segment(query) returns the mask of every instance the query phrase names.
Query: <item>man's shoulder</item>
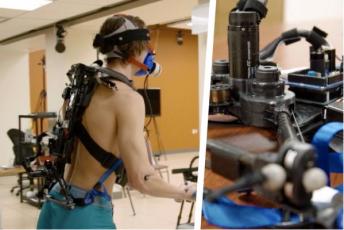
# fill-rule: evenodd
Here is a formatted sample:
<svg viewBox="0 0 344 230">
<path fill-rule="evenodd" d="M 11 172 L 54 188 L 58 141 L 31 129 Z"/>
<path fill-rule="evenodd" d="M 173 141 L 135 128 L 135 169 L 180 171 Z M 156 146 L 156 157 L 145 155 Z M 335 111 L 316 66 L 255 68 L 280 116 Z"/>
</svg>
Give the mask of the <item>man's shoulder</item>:
<svg viewBox="0 0 344 230">
<path fill-rule="evenodd" d="M 115 93 L 113 97 L 117 102 L 125 106 L 138 105 L 144 105 L 144 101 L 142 95 L 140 94 L 135 90 L 131 89 L 118 89 Z"/>
</svg>

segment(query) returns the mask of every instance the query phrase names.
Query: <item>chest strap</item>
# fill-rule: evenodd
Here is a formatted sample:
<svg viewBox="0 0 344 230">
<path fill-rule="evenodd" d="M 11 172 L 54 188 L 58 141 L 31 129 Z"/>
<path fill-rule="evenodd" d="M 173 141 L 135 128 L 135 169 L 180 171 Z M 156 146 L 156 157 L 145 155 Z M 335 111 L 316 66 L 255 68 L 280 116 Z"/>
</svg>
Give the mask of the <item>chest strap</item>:
<svg viewBox="0 0 344 230">
<path fill-rule="evenodd" d="M 78 123 L 76 127 L 76 134 L 77 136 L 88 151 L 92 156 L 94 158 L 105 168 L 111 168 L 117 161 L 121 160 L 115 156 L 110 152 L 108 152 L 98 145 L 94 140 L 89 134 L 85 127 L 84 127 L 82 123 Z"/>
</svg>

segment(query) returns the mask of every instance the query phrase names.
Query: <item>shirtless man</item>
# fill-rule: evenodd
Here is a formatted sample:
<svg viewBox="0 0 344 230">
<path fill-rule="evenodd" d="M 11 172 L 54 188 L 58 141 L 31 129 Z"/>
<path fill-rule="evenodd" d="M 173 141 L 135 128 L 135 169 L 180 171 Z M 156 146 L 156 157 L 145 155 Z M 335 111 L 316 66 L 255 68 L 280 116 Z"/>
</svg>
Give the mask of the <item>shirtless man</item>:
<svg viewBox="0 0 344 230">
<path fill-rule="evenodd" d="M 129 184 L 140 192 L 151 195 L 179 200 L 192 199 L 196 190 L 194 185 L 186 185 L 179 187 L 170 184 L 161 179 L 149 162 L 143 130 L 144 126 L 145 110 L 143 98 L 130 86 L 120 81 L 114 81 L 117 89 L 112 90 L 102 84 L 98 85 L 89 105 L 83 115 L 82 124 L 95 142 L 105 150 L 112 153 L 118 158 L 122 160 L 127 173 Z M 96 196 L 92 203 L 69 210 L 51 201 L 45 202 L 38 221 L 38 228 L 115 228 L 113 221 L 111 200 L 103 196 Z M 100 45 L 99 51 L 106 56 L 107 67 L 131 80 L 133 76 L 142 76 L 147 75 L 147 71 L 144 67 L 147 57 L 151 56 L 148 39 L 143 39 L 119 45 Z M 88 151 L 82 143 L 78 141 L 72 160 L 71 165 L 65 177 L 67 183 L 71 185 L 70 193 L 76 198 L 84 198 L 88 191 L 92 190 L 107 169 L 102 166 Z M 109 36 L 129 30 L 146 28 L 144 23 L 140 18 L 124 15 L 117 15 L 107 19 L 102 26 L 99 33 L 100 36 Z M 104 191 L 111 195 L 116 176 L 114 172 L 104 182 Z M 55 185 L 50 194 L 57 199 L 62 199 L 59 186 Z M 97 188 L 100 192 L 103 188 Z"/>
</svg>

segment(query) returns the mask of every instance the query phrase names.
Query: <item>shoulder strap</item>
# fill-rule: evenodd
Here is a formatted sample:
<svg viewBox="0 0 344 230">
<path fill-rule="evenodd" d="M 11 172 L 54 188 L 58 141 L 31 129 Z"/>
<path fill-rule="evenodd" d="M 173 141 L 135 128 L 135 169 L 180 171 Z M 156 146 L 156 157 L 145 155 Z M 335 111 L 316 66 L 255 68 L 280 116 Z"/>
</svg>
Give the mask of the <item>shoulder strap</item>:
<svg viewBox="0 0 344 230">
<path fill-rule="evenodd" d="M 88 151 L 103 167 L 107 168 L 111 168 L 116 162 L 120 160 L 111 153 L 105 150 L 95 142 L 81 122 L 81 118 L 80 121 L 76 123 L 75 132 L 76 136 L 77 136 Z M 126 84 L 130 87 L 134 89 L 132 85 L 132 81 L 130 80 L 124 75 L 118 72 L 108 68 L 104 68 L 100 67 L 99 69 L 98 67 L 99 72 L 105 75 L 105 76 L 100 77 L 103 78 L 108 79 L 108 78 L 120 81 Z M 85 108 L 87 107 L 90 100 L 87 100 L 88 102 Z M 92 97 L 93 93 L 89 96 Z M 80 113 L 83 114 L 84 110 Z"/>
<path fill-rule="evenodd" d="M 98 145 L 89 134 L 85 128 L 81 123 L 78 123 L 76 127 L 76 134 L 79 138 L 82 143 L 88 151 L 102 166 L 106 168 L 111 168 L 117 161 L 121 160 L 112 154 L 112 153 L 108 152 Z"/>
<path fill-rule="evenodd" d="M 109 78 L 115 80 L 117 80 L 126 84 L 130 87 L 133 88 L 133 85 L 131 80 L 130 80 L 124 75 L 123 74 L 108 68 L 104 68 L 100 67 L 99 70 L 102 73 L 106 75 L 100 78 Z"/>
</svg>

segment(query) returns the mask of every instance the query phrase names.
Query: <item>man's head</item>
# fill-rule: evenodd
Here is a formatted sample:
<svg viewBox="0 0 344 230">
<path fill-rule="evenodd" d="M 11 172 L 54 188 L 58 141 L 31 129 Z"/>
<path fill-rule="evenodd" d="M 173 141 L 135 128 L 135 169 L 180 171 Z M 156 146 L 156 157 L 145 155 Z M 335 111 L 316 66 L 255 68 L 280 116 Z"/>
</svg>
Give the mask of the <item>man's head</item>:
<svg viewBox="0 0 344 230">
<path fill-rule="evenodd" d="M 146 28 L 145 23 L 140 18 L 127 15 L 114 15 L 106 20 L 101 27 L 100 31 L 96 36 L 92 45 L 107 57 L 105 59 L 109 67 L 132 67 L 131 69 L 135 70 L 135 75 L 137 76 L 156 75 L 160 73 L 160 66 L 155 62 L 154 53 L 150 47 L 149 43 L 150 37 L 149 32 Z"/>
<path fill-rule="evenodd" d="M 145 56 L 146 52 L 148 52 L 148 40 L 136 40 L 125 44 L 119 45 L 114 45 L 110 43 L 106 43 L 100 46 L 99 50 L 102 54 L 106 55 L 106 61 L 108 65 L 128 64 L 131 57 L 132 58 L 137 58 L 141 56 Z M 101 27 L 99 34 L 104 37 L 112 34 L 117 32 L 120 33 L 126 30 L 141 29 L 145 29 L 145 24 L 140 18 L 127 15 L 116 15 L 109 18 L 105 21 Z"/>
</svg>

